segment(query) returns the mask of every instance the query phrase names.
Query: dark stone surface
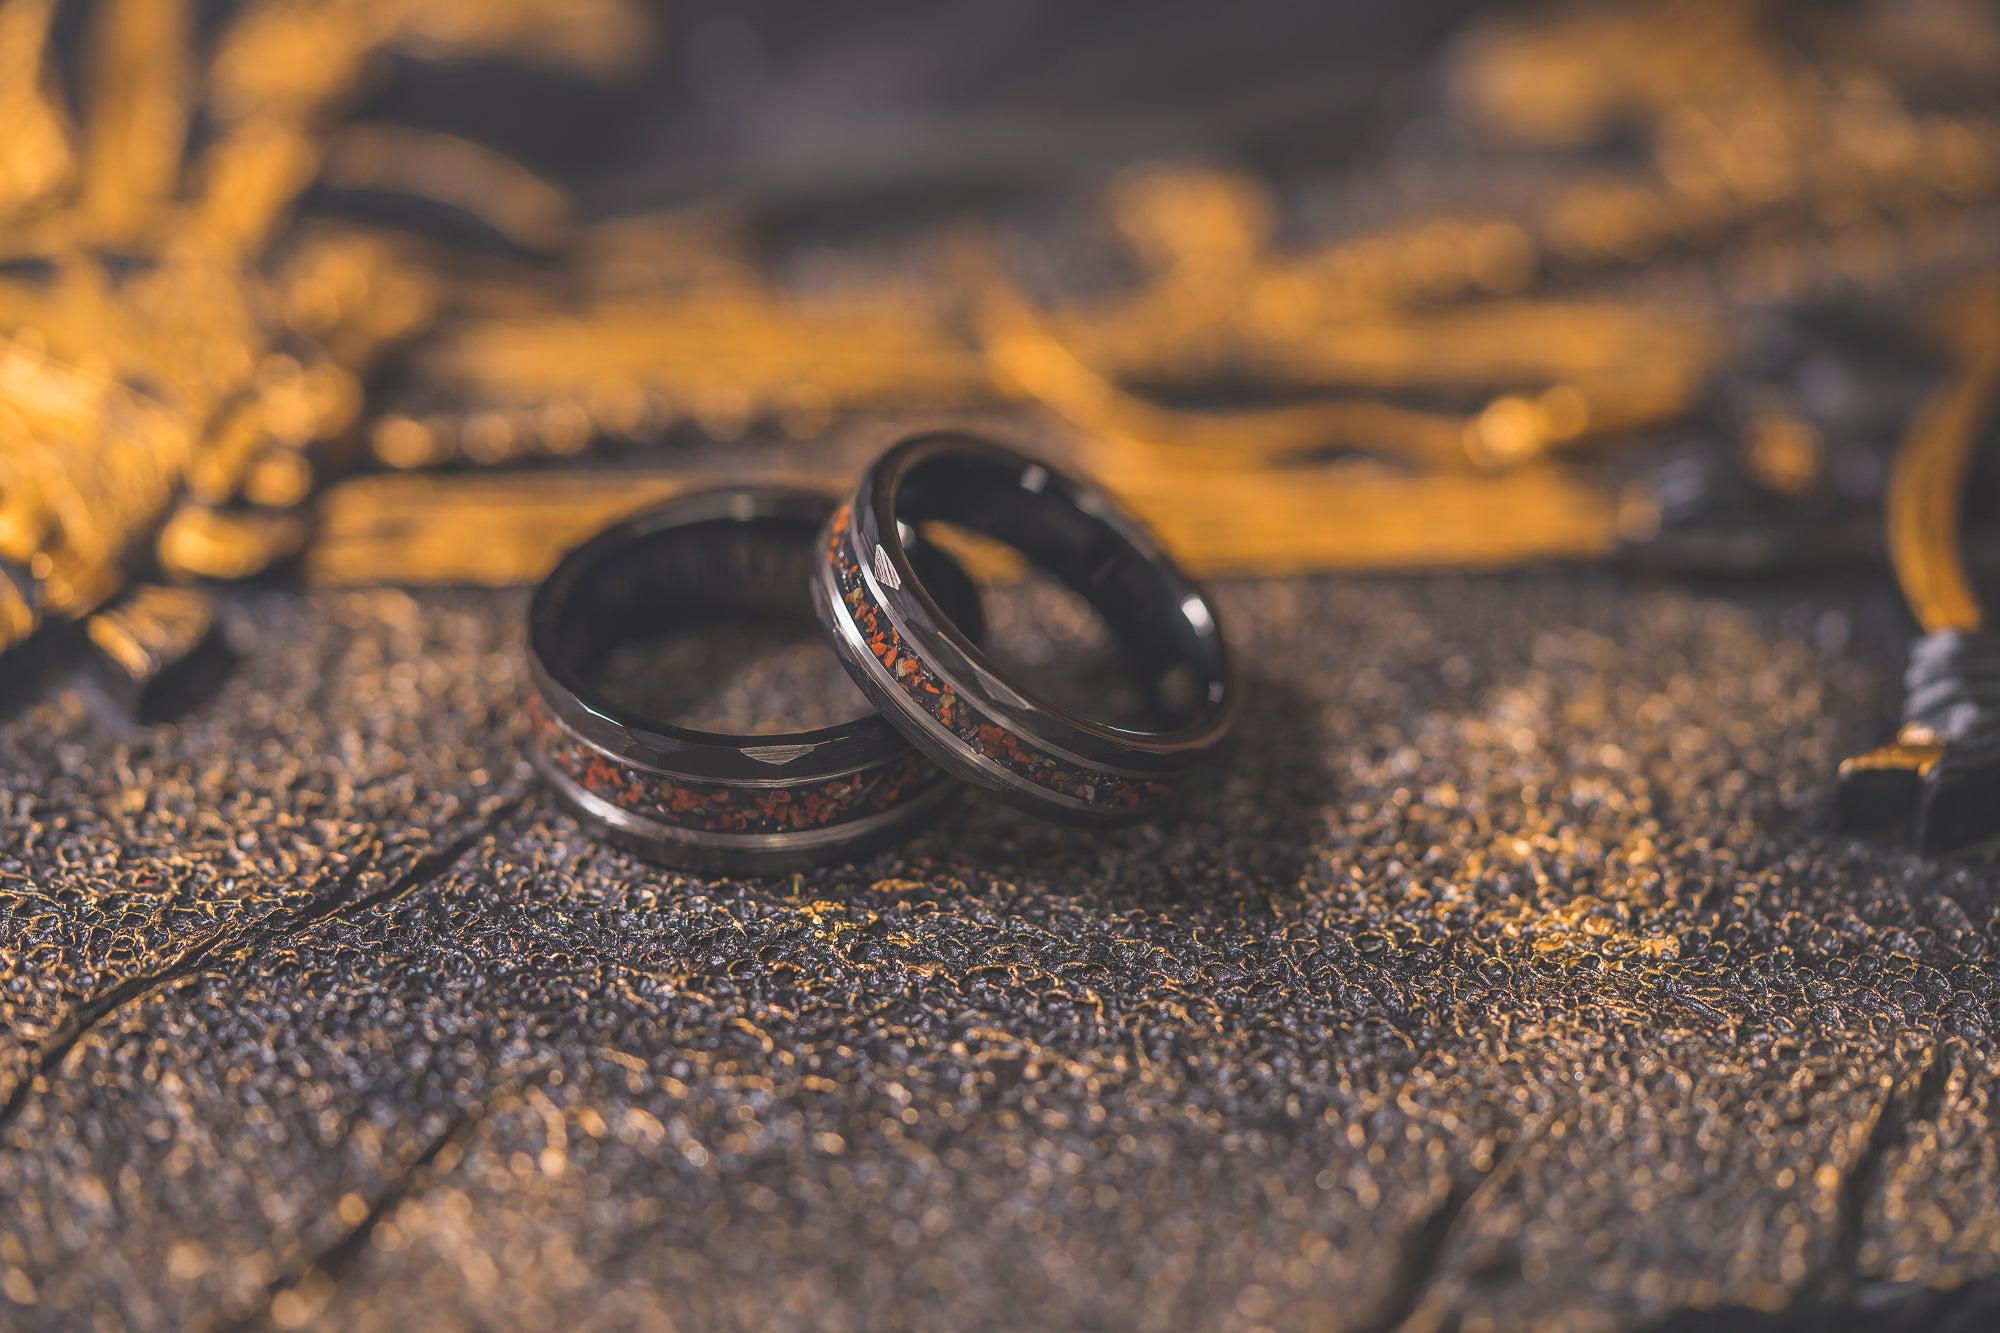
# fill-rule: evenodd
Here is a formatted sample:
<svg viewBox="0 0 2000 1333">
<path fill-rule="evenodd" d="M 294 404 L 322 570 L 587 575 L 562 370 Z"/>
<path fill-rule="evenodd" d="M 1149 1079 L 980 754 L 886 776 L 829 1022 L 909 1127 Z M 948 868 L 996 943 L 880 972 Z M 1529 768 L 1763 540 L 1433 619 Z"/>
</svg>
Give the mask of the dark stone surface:
<svg viewBox="0 0 2000 1333">
<path fill-rule="evenodd" d="M 1221 590 L 1253 692 L 1233 754 L 1169 823 L 1084 836 L 972 802 L 901 852 L 784 881 L 691 881 L 598 847 L 541 794 L 523 762 L 518 595 L 238 594 L 224 609 L 244 658 L 223 690 L 177 726 L 119 738 L 70 692 L 50 692 L 0 723 L 0 1320 L 17 1328 L 316 1323 L 338 1328 L 761 1326 L 1648 1326 L 1723 1311 L 1744 1322 L 1990 1321 L 2000 1257 L 1994 873 L 1835 835 L 1824 812 L 1834 763 L 1890 725 L 1907 626 L 1888 586 L 1832 579 L 1777 588 L 1680 587 L 1594 574 L 1240 583 Z"/>
</svg>

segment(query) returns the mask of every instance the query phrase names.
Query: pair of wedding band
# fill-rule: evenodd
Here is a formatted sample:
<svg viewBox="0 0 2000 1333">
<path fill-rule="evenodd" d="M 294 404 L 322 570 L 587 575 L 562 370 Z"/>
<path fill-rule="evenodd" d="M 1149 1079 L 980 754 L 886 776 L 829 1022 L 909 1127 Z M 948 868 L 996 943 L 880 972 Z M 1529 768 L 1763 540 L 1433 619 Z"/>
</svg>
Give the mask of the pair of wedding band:
<svg viewBox="0 0 2000 1333">
<path fill-rule="evenodd" d="M 753 486 L 691 494 L 620 522 L 569 554 L 536 592 L 529 615 L 536 761 L 567 807 L 606 837 L 670 866 L 749 873 L 783 872 L 856 856 L 901 838 L 938 813 L 965 781 L 1036 815 L 1090 826 L 1129 822 L 1158 812 L 1186 773 L 1224 739 L 1235 702 L 1229 659 L 1213 604 L 1137 522 L 1100 489 L 1018 452 L 965 434 L 926 434 L 899 443 L 873 462 L 844 504 L 807 491 Z M 613 703 L 595 683 L 608 652 L 639 634 L 663 634 L 719 610 L 796 608 L 807 596 L 847 672 L 879 712 L 834 726 L 782 734 L 734 735 L 672 726 Z M 1012 679 L 979 647 L 986 634 L 977 587 L 946 553 L 921 534 L 934 521 L 1001 541 L 1082 596 L 1106 623 L 1155 729 L 1110 725 L 1055 705 Z"/>
</svg>

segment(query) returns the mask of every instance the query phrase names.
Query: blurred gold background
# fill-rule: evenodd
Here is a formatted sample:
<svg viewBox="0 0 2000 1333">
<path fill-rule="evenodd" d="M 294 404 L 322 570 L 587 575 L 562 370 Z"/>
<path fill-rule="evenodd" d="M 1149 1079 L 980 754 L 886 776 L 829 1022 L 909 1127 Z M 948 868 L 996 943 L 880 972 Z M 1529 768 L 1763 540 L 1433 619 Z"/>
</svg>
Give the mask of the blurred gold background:
<svg viewBox="0 0 2000 1333">
<path fill-rule="evenodd" d="M 551 65 L 608 87 L 640 77 L 661 34 L 626 0 L 263 0 L 211 15 L 184 0 L 106 0 L 82 8 L 65 58 L 56 0 L 4 0 L 0 29 L 0 649 L 103 611 L 88 637 L 137 672 L 174 652 L 201 615 L 200 585 L 267 574 L 333 584 L 532 581 L 576 539 L 624 510 L 683 487 L 765 473 L 836 481 L 899 428 L 987 419 L 1098 474 L 1210 574 L 1470 565 L 1628 556 L 1752 570 L 1811 555 L 1792 536 L 1832 533 L 1889 489 L 1868 459 L 1910 439 L 1897 557 L 1927 626 L 1978 623 L 1957 553 L 1955 496 L 1991 407 L 2000 352 L 2000 21 L 1990 6 L 1942 1 L 1832 9 L 1706 0 L 1547 9 L 1471 24 L 1445 51 L 1427 134 L 1463 145 L 1442 177 L 1359 173 L 1308 226 L 1280 181 L 1216 160 L 1132 161 L 1061 204 L 1109 281 L 1052 281 L 1019 227 L 968 211 L 873 245 L 819 245 L 810 269 L 769 262 L 750 207 L 722 192 L 651 212 L 583 216 L 561 186 L 476 138 L 350 116 L 386 62 L 494 59 Z M 1745 329 L 1827 303 L 1868 309 L 1936 359 L 1919 395 L 1856 427 L 1786 375 L 1755 374 Z M 1678 493 L 1638 464 L 1692 434 L 1720 447 L 1746 501 L 1713 517 Z M 312 207 L 322 190 L 401 198 L 467 215 L 502 244 L 474 250 L 396 223 Z"/>
</svg>

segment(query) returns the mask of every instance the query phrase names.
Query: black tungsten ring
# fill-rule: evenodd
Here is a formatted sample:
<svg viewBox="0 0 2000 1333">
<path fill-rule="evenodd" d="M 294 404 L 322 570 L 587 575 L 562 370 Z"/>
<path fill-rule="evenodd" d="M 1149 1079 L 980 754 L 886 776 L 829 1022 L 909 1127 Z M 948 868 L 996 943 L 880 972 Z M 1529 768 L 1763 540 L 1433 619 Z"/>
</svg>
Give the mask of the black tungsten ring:
<svg viewBox="0 0 2000 1333">
<path fill-rule="evenodd" d="M 804 613 L 818 556 L 815 540 L 835 502 L 812 492 L 751 486 L 689 494 L 620 522 L 568 554 L 536 591 L 529 614 L 534 760 L 565 806 L 606 839 L 673 867 L 741 873 L 783 873 L 872 851 L 905 835 L 937 813 L 960 788 L 877 714 L 814 730 L 752 735 L 724 734 L 670 725 L 615 705 L 595 683 L 609 651 L 638 635 L 697 630 L 717 615 Z M 976 627 L 982 623 L 977 588 L 943 553 L 926 545 L 916 559 L 944 605 Z"/>
<path fill-rule="evenodd" d="M 1143 527 L 1100 489 L 1010 449 L 959 433 L 918 435 L 889 450 L 864 473 L 850 500 L 828 521 L 816 604 L 855 683 L 917 746 L 947 770 L 1034 814 L 1089 826 L 1125 822 L 1157 812 L 1192 766 L 1221 743 L 1236 703 L 1228 655 L 1213 605 Z M 1037 696 L 997 668 L 910 556 L 926 522 L 950 524 L 1004 542 L 1083 597 L 1104 620 L 1147 707 L 1150 730 L 1095 722 Z"/>
</svg>

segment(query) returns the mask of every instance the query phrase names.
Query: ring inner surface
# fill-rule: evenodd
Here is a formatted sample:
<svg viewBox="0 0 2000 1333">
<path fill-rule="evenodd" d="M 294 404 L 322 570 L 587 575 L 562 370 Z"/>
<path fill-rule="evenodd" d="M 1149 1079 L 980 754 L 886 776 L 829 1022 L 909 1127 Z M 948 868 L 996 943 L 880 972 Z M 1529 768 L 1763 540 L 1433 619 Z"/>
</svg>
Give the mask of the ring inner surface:
<svg viewBox="0 0 2000 1333">
<path fill-rule="evenodd" d="M 871 711 L 819 634 L 811 612 L 809 579 L 815 563 L 815 522 L 806 517 L 767 515 L 746 521 L 723 517 L 687 523 L 638 536 L 607 551 L 580 572 L 558 625 L 564 673 L 595 708 L 654 730 L 689 728 L 720 734 L 770 735 L 822 729 L 864 720 Z"/>
<path fill-rule="evenodd" d="M 1095 611 L 1111 634 L 1120 662 L 1138 689 L 1143 706 L 1137 720 L 1093 718 L 1100 725 L 1145 733 L 1169 733 L 1202 724 L 1215 702 L 1211 687 L 1224 676 L 1221 644 L 1201 594 L 1171 566 L 1139 549 L 1116 526 L 1081 505 L 1074 486 L 1040 466 L 975 455 L 940 454 L 915 462 L 896 484 L 895 509 L 903 541 L 930 521 L 962 527 L 1004 543 L 1079 596 Z"/>
</svg>

